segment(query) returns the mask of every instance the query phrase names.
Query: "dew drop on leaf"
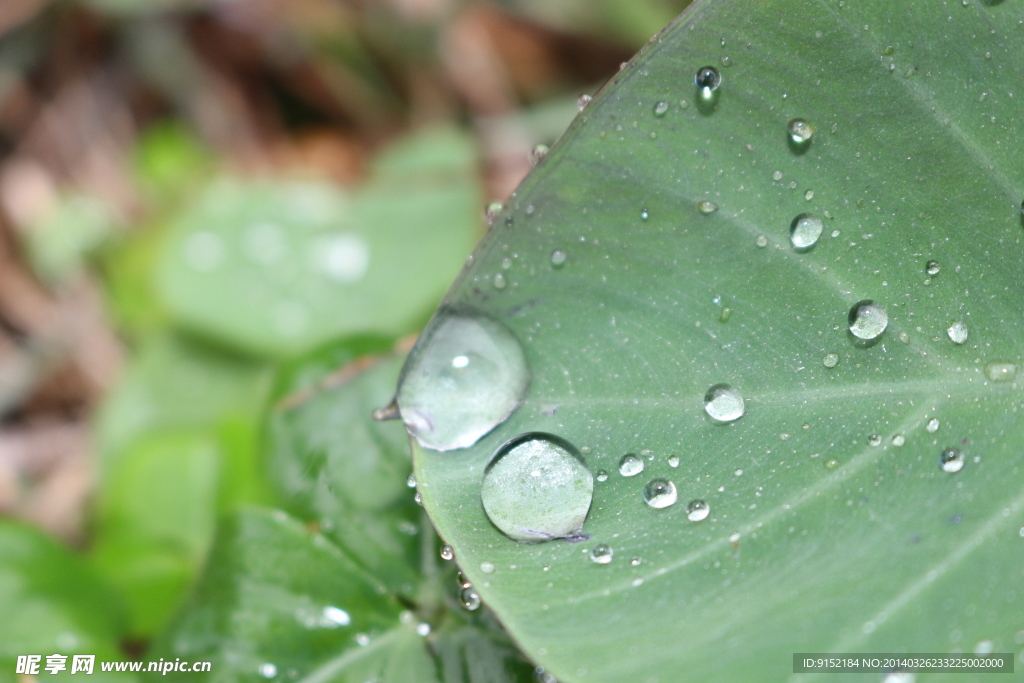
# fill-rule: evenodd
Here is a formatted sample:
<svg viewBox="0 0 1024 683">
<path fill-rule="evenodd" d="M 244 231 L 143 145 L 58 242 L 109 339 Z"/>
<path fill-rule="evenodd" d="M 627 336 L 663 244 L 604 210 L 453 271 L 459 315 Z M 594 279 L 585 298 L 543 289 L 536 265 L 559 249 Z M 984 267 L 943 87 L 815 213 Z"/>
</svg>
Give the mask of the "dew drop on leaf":
<svg viewBox="0 0 1024 683">
<path fill-rule="evenodd" d="M 714 203 L 706 200 L 702 200 L 697 203 L 697 207 L 700 213 L 705 215 L 709 215 L 717 211 L 719 207 Z"/>
<path fill-rule="evenodd" d="M 592 100 L 592 96 L 588 94 L 583 94 L 578 97 L 577 102 L 577 106 L 579 111 L 583 111 L 586 107 Z"/>
<path fill-rule="evenodd" d="M 663 117 L 667 112 L 669 108 L 669 104 L 665 101 L 658 101 L 653 108 L 653 112 L 656 117 Z"/>
<path fill-rule="evenodd" d="M 940 421 L 936 418 L 930 418 L 926 424 L 926 430 L 930 433 L 934 433 L 938 430 L 940 425 Z"/>
<path fill-rule="evenodd" d="M 948 448 L 942 451 L 939 460 L 939 464 L 941 469 L 946 472 L 951 473 L 959 472 L 964 467 L 964 458 L 963 454 L 960 450 L 953 448 Z"/>
<path fill-rule="evenodd" d="M 850 332 L 856 337 L 863 340 L 873 340 L 880 336 L 886 329 L 888 322 L 888 316 L 884 307 L 871 300 L 861 300 L 850 309 L 848 317 Z"/>
<path fill-rule="evenodd" d="M 937 275 L 940 271 L 941 268 L 939 262 L 934 260 L 930 260 L 926 265 L 926 273 L 931 276 Z"/>
<path fill-rule="evenodd" d="M 484 212 L 484 217 L 485 221 L 488 226 L 492 225 L 498 216 L 504 208 L 503 202 L 498 201 L 493 201 L 486 206 Z"/>
<path fill-rule="evenodd" d="M 532 150 L 531 149 L 530 158 L 531 165 L 536 165 L 546 156 L 549 151 L 549 147 L 544 144 L 536 144 Z"/>
<path fill-rule="evenodd" d="M 690 502 L 687 506 L 687 517 L 690 522 L 697 522 L 702 521 L 708 517 L 710 513 L 710 508 L 705 501 L 697 499 Z"/>
<path fill-rule="evenodd" d="M 612 548 L 605 544 L 598 544 L 589 553 L 590 560 L 596 564 L 606 565 L 612 561 L 614 555 Z"/>
<path fill-rule="evenodd" d="M 454 559 L 454 551 L 451 545 L 445 544 L 440 550 L 440 557 L 446 561 L 450 561 Z"/>
<path fill-rule="evenodd" d="M 695 77 L 695 84 L 704 97 L 709 97 L 714 90 L 718 89 L 721 83 L 721 76 L 718 70 L 712 66 L 705 66 L 698 70 Z"/>
<path fill-rule="evenodd" d="M 989 380 L 995 382 L 1006 382 L 1015 380 L 1017 370 L 1017 366 L 1012 363 L 991 363 L 986 365 L 985 372 Z"/>
<path fill-rule="evenodd" d="M 708 415 L 714 420 L 721 423 L 732 422 L 743 416 L 745 411 L 744 400 L 738 391 L 729 384 L 716 384 L 707 391 L 704 398 L 704 408 Z"/>
<path fill-rule="evenodd" d="M 421 336 L 406 362 L 399 383 L 396 399 L 408 432 L 425 448 L 445 451 L 469 447 L 510 416 L 524 399 L 529 385 L 530 373 L 522 347 L 511 331 L 497 320 L 476 312 L 443 310 Z"/>
<path fill-rule="evenodd" d="M 499 448 L 485 472 L 481 495 L 484 509 L 492 523 L 509 537 L 522 542 L 537 542 L 572 536 L 581 529 L 592 501 L 594 485 L 593 477 L 576 448 L 565 440 L 551 434 L 528 433 L 516 437 Z"/>
<path fill-rule="evenodd" d="M 946 330 L 949 337 L 954 343 L 959 345 L 965 343 L 968 337 L 968 330 L 962 321 L 956 321 Z"/>
<path fill-rule="evenodd" d="M 793 247 L 798 251 L 809 250 L 815 245 L 822 233 L 823 229 L 823 224 L 820 218 L 818 218 L 808 213 L 803 213 L 794 218 L 790 227 L 790 237 Z"/>
<path fill-rule="evenodd" d="M 275 664 L 269 662 L 265 662 L 260 665 L 258 670 L 260 675 L 267 679 L 274 678 L 277 674 L 277 668 Z"/>
<path fill-rule="evenodd" d="M 791 140 L 796 144 L 804 144 L 810 141 L 813 135 L 813 128 L 805 119 L 793 119 L 788 122 L 788 132 Z"/>
<path fill-rule="evenodd" d="M 837 366 L 840 359 L 837 353 L 827 353 L 823 359 L 823 363 L 824 367 L 829 368 L 833 368 Z"/>
<path fill-rule="evenodd" d="M 467 585 L 461 588 L 459 595 L 460 602 L 465 609 L 472 611 L 478 610 L 482 603 L 481 597 L 472 585 Z"/>
<path fill-rule="evenodd" d="M 643 498 L 647 505 L 653 508 L 660 509 L 668 507 L 676 503 L 677 499 L 677 491 L 674 483 L 668 480 L 660 478 L 656 478 L 647 483 L 643 492 Z"/>
<path fill-rule="evenodd" d="M 598 470 L 596 477 L 597 482 L 603 482 L 607 481 L 609 477 L 608 473 L 604 470 Z"/>
<path fill-rule="evenodd" d="M 619 466 L 619 472 L 622 477 L 632 477 L 642 472 L 645 466 L 643 460 L 634 454 L 630 453 L 625 455 L 620 459 Z"/>
<path fill-rule="evenodd" d="M 554 268 L 559 268 L 564 265 L 567 259 L 567 255 L 565 251 L 557 249 L 552 252 L 550 258 L 551 263 Z"/>
</svg>

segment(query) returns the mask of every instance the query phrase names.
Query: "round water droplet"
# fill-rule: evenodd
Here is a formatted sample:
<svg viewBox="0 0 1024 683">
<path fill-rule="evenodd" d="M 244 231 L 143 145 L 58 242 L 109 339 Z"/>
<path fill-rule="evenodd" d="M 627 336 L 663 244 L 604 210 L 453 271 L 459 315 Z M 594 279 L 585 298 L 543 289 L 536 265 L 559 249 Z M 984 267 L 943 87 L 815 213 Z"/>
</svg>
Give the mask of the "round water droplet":
<svg viewBox="0 0 1024 683">
<path fill-rule="evenodd" d="M 668 463 L 670 467 L 676 468 L 679 466 L 680 460 L 678 456 L 670 456 L 668 459 Z"/>
<path fill-rule="evenodd" d="M 588 94 L 583 94 L 578 97 L 577 102 L 577 106 L 579 111 L 583 111 L 586 107 L 592 100 L 592 96 Z"/>
<path fill-rule="evenodd" d="M 494 525 L 512 539 L 523 542 L 536 542 L 571 536 L 581 529 L 592 501 L 594 485 L 593 478 L 575 447 L 557 436 L 540 433 L 527 433 L 513 439 L 500 447 L 485 470 L 481 496 L 485 511 Z"/>
<path fill-rule="evenodd" d="M 564 265 L 567 259 L 567 255 L 565 251 L 557 249 L 552 252 L 550 258 L 551 263 L 554 268 L 559 268 Z"/>
<path fill-rule="evenodd" d="M 939 463 L 941 469 L 946 472 L 951 473 L 959 472 L 964 467 L 964 458 L 963 454 L 960 450 L 953 448 L 947 448 L 940 454 Z"/>
<path fill-rule="evenodd" d="M 356 643 L 361 647 L 365 647 L 369 645 L 371 641 L 370 637 L 364 633 L 357 633 L 354 638 Z"/>
<path fill-rule="evenodd" d="M 957 321 L 952 324 L 947 330 L 947 333 L 949 337 L 954 343 L 959 345 L 965 343 L 968 337 L 968 331 L 964 323 Z"/>
<path fill-rule="evenodd" d="M 619 472 L 622 477 L 632 477 L 642 472 L 645 466 L 643 460 L 634 454 L 630 453 L 625 455 L 620 459 L 619 466 Z"/>
<path fill-rule="evenodd" d="M 504 208 L 503 202 L 498 201 L 491 202 L 485 207 L 484 216 L 485 221 L 488 226 L 493 225 L 497 217 L 502 211 Z"/>
<path fill-rule="evenodd" d="M 788 132 L 791 140 L 796 144 L 804 144 L 810 141 L 813 135 L 814 129 L 807 121 L 798 118 L 788 121 Z"/>
<path fill-rule="evenodd" d="M 804 192 L 804 197 L 806 201 L 810 201 L 813 199 L 814 195 L 814 190 L 810 189 L 809 189 Z"/>
<path fill-rule="evenodd" d="M 881 446 L 882 440 L 882 436 L 876 433 L 869 435 L 868 440 L 868 444 L 873 447 Z"/>
<path fill-rule="evenodd" d="M 690 522 L 698 522 L 707 518 L 710 513 L 710 508 L 706 502 L 698 499 L 690 502 L 687 506 L 687 517 Z"/>
<path fill-rule="evenodd" d="M 767 246 L 769 242 L 767 236 L 763 235 L 759 235 L 756 239 L 756 244 L 759 248 L 763 248 Z"/>
<path fill-rule="evenodd" d="M 837 353 L 827 353 L 823 359 L 823 365 L 827 368 L 833 368 L 837 366 L 840 359 Z"/>
<path fill-rule="evenodd" d="M 267 662 L 261 664 L 258 670 L 260 675 L 267 679 L 274 678 L 277 674 L 277 667 L 272 663 Z"/>
<path fill-rule="evenodd" d="M 823 222 L 818 218 L 808 213 L 803 213 L 794 218 L 790 227 L 790 234 L 791 242 L 794 248 L 799 251 L 808 250 L 815 245 L 822 233 L 823 229 Z"/>
<path fill-rule="evenodd" d="M 738 391 L 728 384 L 718 384 L 711 387 L 707 392 L 704 398 L 704 408 L 708 415 L 717 422 L 724 423 L 735 421 L 744 415 L 745 409 L 744 400 Z"/>
<path fill-rule="evenodd" d="M 660 509 L 668 507 L 674 504 L 677 500 L 677 491 L 674 483 L 668 480 L 660 478 L 656 478 L 651 480 L 645 487 L 643 494 L 643 498 L 647 505 L 653 508 Z"/>
<path fill-rule="evenodd" d="M 695 85 L 701 90 L 705 97 L 709 96 L 711 92 L 717 89 L 721 83 L 721 76 L 718 70 L 712 66 L 705 66 L 698 70 L 695 77 Z"/>
<path fill-rule="evenodd" d="M 1015 379 L 1017 370 L 1017 366 L 1012 363 L 991 363 L 986 365 L 985 372 L 989 380 L 995 382 L 1009 382 Z"/>
<path fill-rule="evenodd" d="M 940 421 L 936 418 L 930 418 L 926 424 L 926 430 L 930 433 L 934 433 L 938 430 L 940 425 Z"/>
<path fill-rule="evenodd" d="M 446 561 L 450 561 L 454 559 L 454 551 L 451 545 L 445 544 L 440 550 L 440 557 Z"/>
<path fill-rule="evenodd" d="M 442 451 L 469 447 L 511 415 L 524 399 L 529 385 L 530 373 L 523 350 L 511 331 L 497 320 L 476 312 L 449 309 L 439 312 L 417 342 L 403 369 L 396 399 L 407 430 L 423 447 Z"/>
<path fill-rule="evenodd" d="M 502 290 L 506 287 L 507 282 L 504 274 L 499 272 L 494 275 L 493 280 L 493 285 L 495 289 Z"/>
<path fill-rule="evenodd" d="M 596 475 L 597 482 L 603 482 L 607 481 L 609 477 L 608 473 L 604 470 L 599 470 Z"/>
<path fill-rule="evenodd" d="M 865 340 L 872 340 L 878 338 L 886 329 L 888 322 L 888 316 L 884 307 L 871 300 L 861 300 L 850 309 L 848 316 L 850 332 L 857 338 Z"/>
<path fill-rule="evenodd" d="M 544 144 L 536 144 L 532 150 L 531 149 L 530 158 L 531 165 L 536 165 L 546 156 L 549 151 L 549 147 Z"/>
<path fill-rule="evenodd" d="M 838 460 L 839 459 L 831 458 L 824 461 L 824 467 L 828 470 L 833 470 L 837 468 L 840 464 Z"/>
<path fill-rule="evenodd" d="M 710 201 L 702 200 L 697 203 L 697 207 L 700 213 L 705 215 L 709 215 L 713 213 L 719 209 L 718 205 Z"/>
<path fill-rule="evenodd" d="M 589 554 L 591 561 L 597 564 L 605 565 L 611 563 L 613 556 L 613 552 L 612 548 L 605 544 L 599 544 L 592 549 Z"/>
<path fill-rule="evenodd" d="M 930 260 L 926 265 L 926 273 L 931 276 L 937 275 L 940 271 L 941 268 L 939 262 L 934 260 Z"/>
<path fill-rule="evenodd" d="M 895 434 L 892 439 L 892 444 L 898 447 L 904 445 L 905 441 L 904 435 L 900 434 Z"/>
<path fill-rule="evenodd" d="M 480 596 L 472 585 L 466 585 L 460 590 L 459 599 L 463 607 L 470 611 L 475 611 L 481 606 L 482 600 Z"/>
<path fill-rule="evenodd" d="M 495 570 L 495 566 L 492 562 L 488 561 L 484 561 L 480 563 L 480 571 L 486 574 L 492 574 Z"/>
<path fill-rule="evenodd" d="M 642 220 L 646 221 L 649 217 L 649 213 L 646 209 L 642 209 L 640 213 L 640 216 Z"/>
<path fill-rule="evenodd" d="M 416 488 L 417 484 L 417 481 L 414 474 L 410 474 L 407 478 L 406 484 L 408 488 Z"/>
<path fill-rule="evenodd" d="M 664 101 L 658 101 L 653 108 L 653 112 L 656 117 L 663 117 L 667 112 L 669 108 L 668 102 Z"/>
</svg>

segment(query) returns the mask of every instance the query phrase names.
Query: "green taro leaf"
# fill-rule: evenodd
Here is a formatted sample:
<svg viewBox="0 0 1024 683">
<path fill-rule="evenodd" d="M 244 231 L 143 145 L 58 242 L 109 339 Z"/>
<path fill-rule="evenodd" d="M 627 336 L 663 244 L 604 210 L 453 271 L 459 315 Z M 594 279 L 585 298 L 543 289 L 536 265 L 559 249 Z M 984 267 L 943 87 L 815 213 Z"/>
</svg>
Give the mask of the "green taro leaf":
<svg viewBox="0 0 1024 683">
<path fill-rule="evenodd" d="M 472 447 L 446 452 L 414 448 L 415 471 L 427 512 L 482 596 L 525 650 L 562 682 L 789 680 L 795 652 L 1011 652 L 1024 667 L 1024 372 L 1024 247 L 1022 243 L 1024 47 L 1020 2 L 719 0 L 697 3 L 659 36 L 599 94 L 518 190 L 451 292 L 441 315 L 473 308 L 504 323 L 522 344 L 532 373 L 529 395 L 515 413 Z M 490 524 L 479 499 L 485 467 L 500 445 L 526 432 L 549 432 L 575 445 L 597 480 L 582 542 L 516 543 Z M 704 410 L 705 393 L 720 383 L 730 385 L 744 399 L 744 415 L 720 424 Z M 872 340 L 852 335 L 849 314 L 867 299 L 886 309 L 887 329 Z M 644 503 L 645 486 L 656 477 L 673 481 L 678 502 L 659 510 Z M 722 85 L 705 96 L 694 77 L 706 64 L 718 68 Z M 815 131 L 809 142 L 795 143 L 788 130 L 792 119 L 804 119 Z M 643 473 L 622 477 L 618 462 L 628 452 L 643 460 Z M 946 448 L 960 450 L 963 468 L 939 465 Z M 589 559 L 600 543 L 614 552 L 607 564 Z M 737 412 L 717 400 L 711 412 L 728 419 Z M 956 674 L 920 675 L 920 681 L 963 680 Z M 812 218 L 799 224 L 794 248 L 790 226 L 805 212 Z M 476 362 L 460 355 L 454 368 Z"/>
<path fill-rule="evenodd" d="M 179 322 L 212 338 L 249 352 L 277 356 L 295 356 L 337 338 L 367 334 L 395 337 L 412 332 L 441 297 L 448 282 L 461 266 L 476 234 L 480 190 L 474 176 L 475 149 L 464 135 L 440 128 L 409 137 L 379 155 L 367 183 L 350 195 L 325 182 L 281 180 L 243 181 L 226 179 L 212 184 L 178 220 L 167 242 L 158 275 L 158 291 Z"/>
<path fill-rule="evenodd" d="M 96 654 L 92 680 L 106 681 L 115 680 L 133 681 L 134 677 L 122 673 L 116 676 L 101 673 L 99 662 L 125 659 L 118 646 L 123 627 L 119 603 L 113 593 L 79 558 L 37 530 L 13 521 L 0 519 L 0 656 L 0 683 L 12 683 L 24 678 L 15 674 L 17 657 L 21 655 L 41 655 L 39 679 L 72 680 L 70 654 Z M 44 670 L 47 655 L 67 654 L 66 670 L 55 675 Z"/>
<path fill-rule="evenodd" d="M 406 485 L 411 469 L 407 438 L 400 422 L 372 422 L 371 413 L 390 400 L 402 361 L 394 356 L 368 366 L 366 360 L 354 362 L 343 353 L 329 354 L 321 352 L 291 367 L 281 379 L 283 395 L 268 417 L 269 472 L 290 512 L 316 523 L 324 534 L 338 542 L 369 571 L 397 592 L 412 595 L 417 587 L 420 509 L 413 501 L 414 492 Z M 326 355 L 337 355 L 342 362 L 332 366 L 323 362 Z"/>
</svg>

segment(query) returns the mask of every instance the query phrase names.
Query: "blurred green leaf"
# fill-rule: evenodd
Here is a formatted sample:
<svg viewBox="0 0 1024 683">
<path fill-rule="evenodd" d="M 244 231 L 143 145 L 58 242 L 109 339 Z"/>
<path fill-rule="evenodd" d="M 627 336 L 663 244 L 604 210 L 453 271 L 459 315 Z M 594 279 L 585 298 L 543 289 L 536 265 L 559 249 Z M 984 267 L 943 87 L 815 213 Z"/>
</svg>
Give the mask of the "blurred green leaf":
<svg viewBox="0 0 1024 683">
<path fill-rule="evenodd" d="M 164 625 L 202 564 L 215 527 L 221 458 L 216 440 L 209 433 L 201 432 L 158 432 L 136 440 L 120 457 L 106 479 L 96 515 L 96 535 L 92 554 L 94 562 L 125 597 L 130 609 L 130 634 L 138 639 L 151 636 Z"/>
<path fill-rule="evenodd" d="M 144 131 L 137 142 L 135 165 L 136 175 L 140 184 L 152 201 L 162 205 L 182 198 L 186 192 L 193 191 L 206 180 L 211 170 L 213 160 L 209 151 L 204 148 L 199 141 L 181 122 L 171 120 L 152 125 Z"/>
<path fill-rule="evenodd" d="M 15 683 L 15 666 L 18 655 L 41 654 L 43 666 L 49 654 L 94 654 L 98 659 L 123 659 L 118 646 L 123 626 L 117 596 L 95 576 L 94 572 L 72 553 L 39 531 L 14 521 L 0 518 L 0 683 Z M 97 663 L 93 680 L 112 680 L 113 676 L 101 674 Z M 132 681 L 131 675 L 117 674 L 117 680 Z M 69 675 L 70 664 L 64 674 L 54 677 L 62 680 Z"/>
<path fill-rule="evenodd" d="M 81 193 L 61 198 L 46 214 L 38 224 L 29 226 L 25 234 L 28 256 L 36 273 L 50 285 L 60 285 L 81 272 L 87 258 L 93 255 L 114 232 L 115 220 L 108 206 L 98 198 Z"/>
<path fill-rule="evenodd" d="M 351 196 L 326 183 L 270 180 L 246 182 L 224 179 L 212 185 L 179 219 L 167 243 L 159 271 L 158 290 L 177 320 L 191 329 L 245 351 L 274 356 L 294 356 L 341 337 L 373 334 L 393 337 L 413 331 L 441 296 L 471 247 L 479 223 L 480 191 L 475 174 L 475 150 L 463 135 L 449 130 L 432 130 L 407 138 L 382 154 L 369 181 Z"/>
<path fill-rule="evenodd" d="M 419 581 L 416 575 L 420 511 L 406 482 L 411 470 L 407 439 L 401 422 L 372 422 L 370 414 L 389 401 L 401 366 L 401 358 L 391 357 L 367 367 L 366 361 L 322 369 L 318 354 L 309 363 L 324 372 L 311 387 L 311 374 L 303 364 L 296 364 L 282 384 L 305 386 L 281 398 L 268 417 L 269 475 L 292 513 L 316 522 L 324 533 L 341 544 L 355 558 L 394 591 L 412 596 Z"/>
</svg>

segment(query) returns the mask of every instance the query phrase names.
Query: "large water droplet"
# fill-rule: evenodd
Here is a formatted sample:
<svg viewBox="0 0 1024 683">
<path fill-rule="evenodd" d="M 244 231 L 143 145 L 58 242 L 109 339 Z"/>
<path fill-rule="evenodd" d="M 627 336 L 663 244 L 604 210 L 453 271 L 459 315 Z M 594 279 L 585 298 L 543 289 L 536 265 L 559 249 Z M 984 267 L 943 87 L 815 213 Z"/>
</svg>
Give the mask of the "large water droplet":
<svg viewBox="0 0 1024 683">
<path fill-rule="evenodd" d="M 658 509 L 666 508 L 674 504 L 677 500 L 677 491 L 674 483 L 668 480 L 660 478 L 656 478 L 647 483 L 643 492 L 643 497 L 648 506 Z"/>
<path fill-rule="evenodd" d="M 704 407 L 708 415 L 719 423 L 733 422 L 743 416 L 745 411 L 744 400 L 738 391 L 728 384 L 718 384 L 711 387 L 707 392 L 704 398 Z"/>
<path fill-rule="evenodd" d="M 591 561 L 597 564 L 605 565 L 611 563 L 614 554 L 612 548 L 605 544 L 599 544 L 592 549 L 589 554 Z"/>
<path fill-rule="evenodd" d="M 941 469 L 946 472 L 951 473 L 959 472 L 964 467 L 964 458 L 963 454 L 960 450 L 953 448 L 947 448 L 940 454 L 939 463 Z"/>
<path fill-rule="evenodd" d="M 408 432 L 423 446 L 434 450 L 445 451 L 469 447 L 511 415 L 524 399 L 529 385 L 530 373 L 522 347 L 509 329 L 493 318 L 466 310 L 446 310 L 439 313 L 418 341 L 406 362 L 398 387 L 397 402 Z"/>
<path fill-rule="evenodd" d="M 1006 382 L 1014 380 L 1017 372 L 1017 366 L 1012 363 L 991 363 L 986 365 L 985 372 L 989 380 L 995 382 Z"/>
<path fill-rule="evenodd" d="M 642 472 L 645 466 L 643 460 L 634 454 L 630 453 L 625 455 L 620 459 L 619 466 L 619 472 L 622 477 L 632 477 Z"/>
<path fill-rule="evenodd" d="M 721 85 L 721 76 L 718 70 L 712 66 L 705 66 L 698 70 L 695 77 L 695 84 L 700 89 L 703 96 L 707 97 Z"/>
<path fill-rule="evenodd" d="M 697 499 L 690 502 L 687 506 L 687 517 L 689 521 L 696 522 L 702 521 L 708 517 L 710 513 L 710 507 L 705 501 Z"/>
<path fill-rule="evenodd" d="M 808 213 L 803 213 L 794 218 L 790 227 L 790 234 L 791 242 L 794 248 L 799 251 L 808 250 L 815 245 L 822 233 L 823 229 L 823 222 L 818 218 Z"/>
<path fill-rule="evenodd" d="M 475 611 L 481 606 L 482 600 L 475 588 L 471 585 L 467 585 L 462 587 L 459 594 L 459 599 L 464 608 L 470 611 Z"/>
<path fill-rule="evenodd" d="M 813 135 L 814 129 L 808 122 L 802 119 L 797 118 L 788 121 L 788 133 L 793 143 L 800 145 L 804 144 L 810 141 Z"/>
<path fill-rule="evenodd" d="M 968 330 L 962 321 L 955 322 L 946 330 L 949 337 L 954 343 L 959 345 L 965 343 L 968 337 Z"/>
<path fill-rule="evenodd" d="M 481 495 L 485 511 L 492 522 L 509 537 L 522 542 L 536 542 L 573 536 L 581 529 L 592 501 L 594 485 L 593 478 L 575 447 L 557 436 L 541 433 L 528 433 L 516 437 L 499 448 L 485 472 Z"/>
<path fill-rule="evenodd" d="M 888 323 L 888 316 L 884 307 L 871 300 L 862 300 L 851 308 L 848 316 L 850 332 L 857 338 L 865 340 L 873 340 L 880 336 L 886 328 Z"/>
</svg>

